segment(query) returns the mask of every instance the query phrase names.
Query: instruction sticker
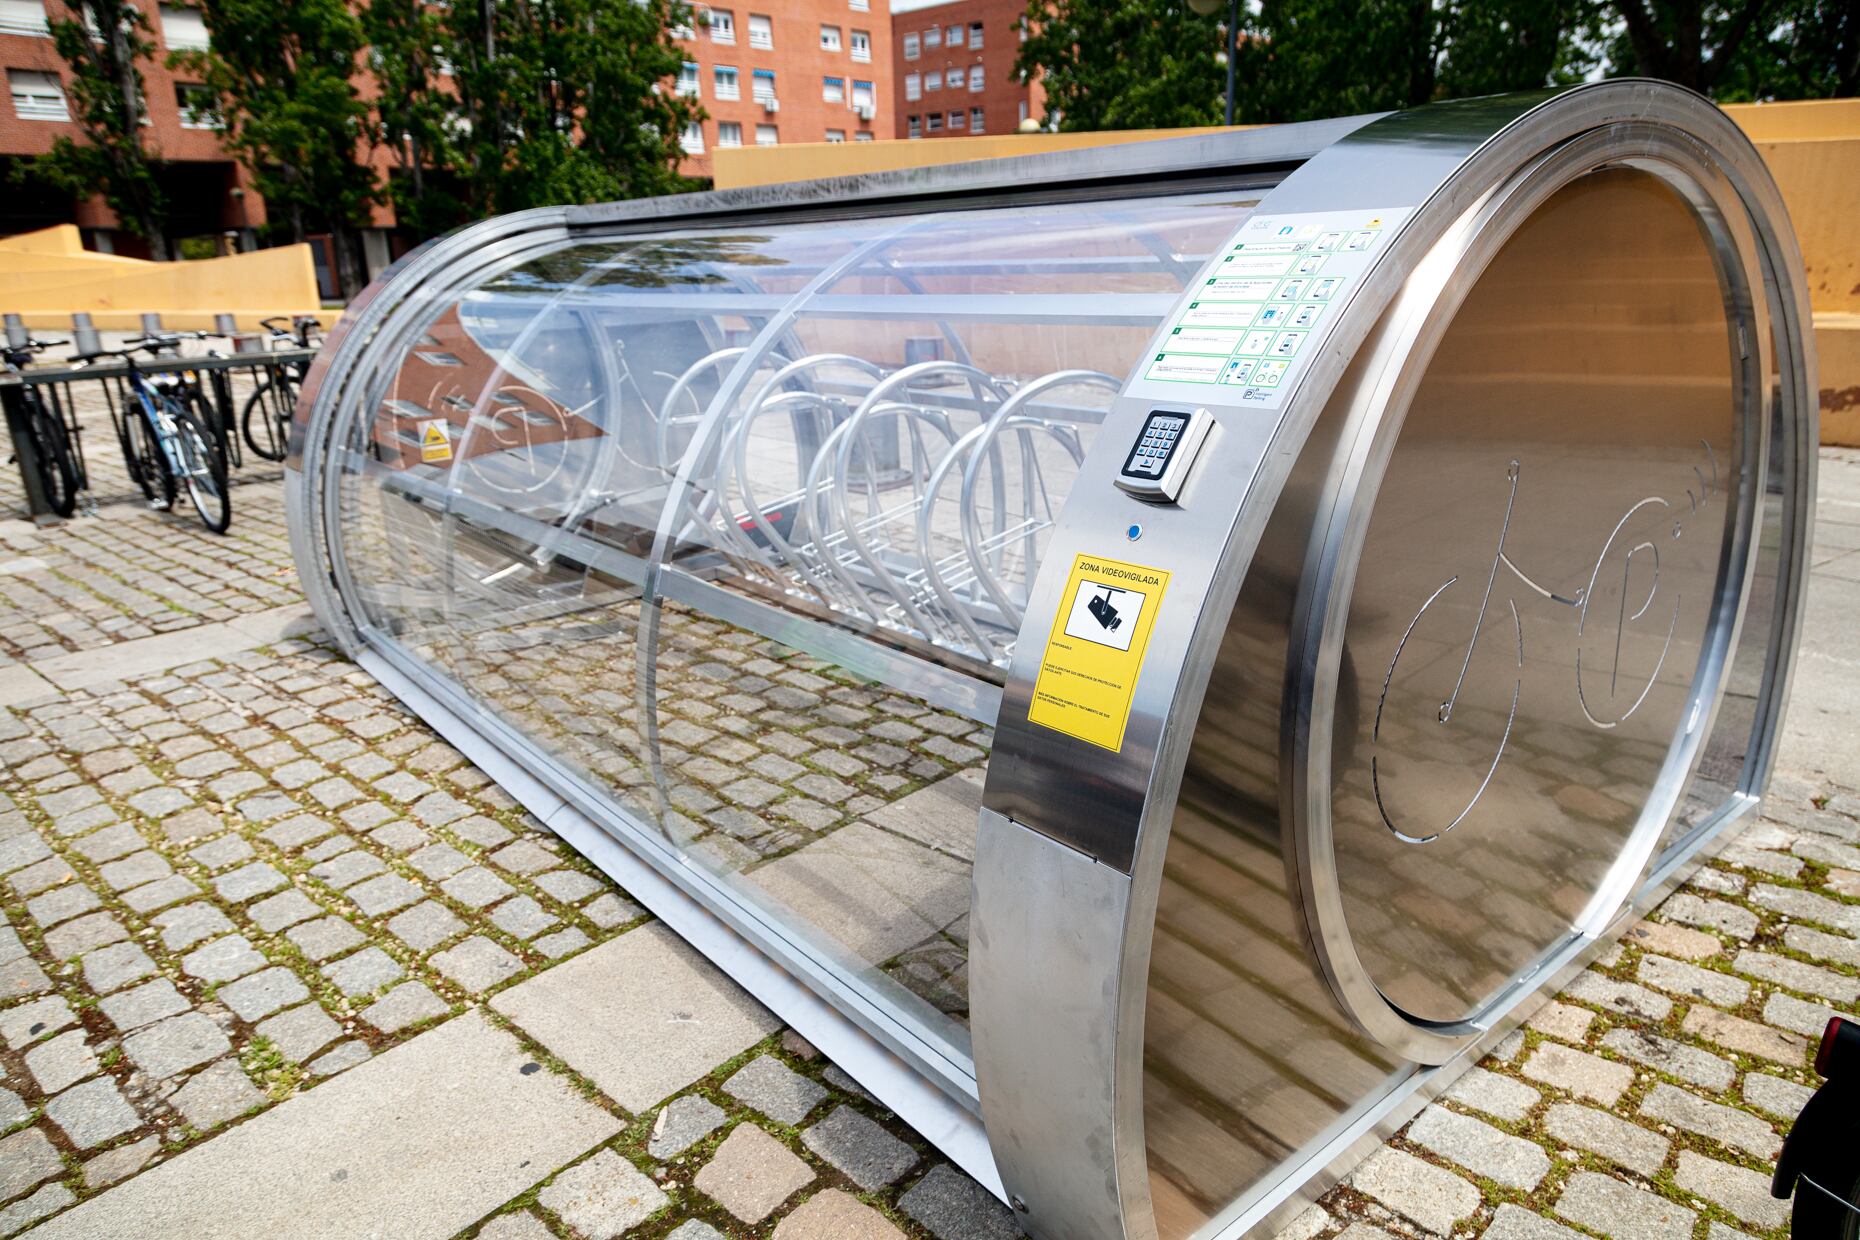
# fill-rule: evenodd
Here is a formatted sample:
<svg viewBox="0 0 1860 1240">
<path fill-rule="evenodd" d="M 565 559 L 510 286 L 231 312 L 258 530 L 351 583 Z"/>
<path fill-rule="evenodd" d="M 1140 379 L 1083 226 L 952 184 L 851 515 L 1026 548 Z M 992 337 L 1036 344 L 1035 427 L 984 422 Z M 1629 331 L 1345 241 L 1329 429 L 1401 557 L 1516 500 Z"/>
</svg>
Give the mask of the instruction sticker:
<svg viewBox="0 0 1860 1240">
<path fill-rule="evenodd" d="M 1075 558 L 1035 684 L 1028 715 L 1029 721 L 1116 752 L 1120 750 L 1145 650 L 1170 574 L 1165 571 L 1094 556 L 1080 555 Z"/>
<path fill-rule="evenodd" d="M 423 463 L 435 463 L 449 461 L 452 457 L 451 443 L 446 421 L 440 418 L 420 422 L 420 444 Z"/>
</svg>

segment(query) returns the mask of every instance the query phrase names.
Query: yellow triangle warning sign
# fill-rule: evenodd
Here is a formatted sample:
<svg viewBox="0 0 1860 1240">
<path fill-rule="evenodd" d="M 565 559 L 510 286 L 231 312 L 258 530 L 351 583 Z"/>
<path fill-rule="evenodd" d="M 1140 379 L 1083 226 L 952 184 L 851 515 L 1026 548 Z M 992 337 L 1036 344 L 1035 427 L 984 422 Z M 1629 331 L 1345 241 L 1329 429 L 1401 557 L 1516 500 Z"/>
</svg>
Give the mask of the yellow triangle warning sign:
<svg viewBox="0 0 1860 1240">
<path fill-rule="evenodd" d="M 430 463 L 449 461 L 452 457 L 450 439 L 446 422 L 442 419 L 427 420 L 421 424 L 420 439 L 422 458 L 423 462 Z"/>
</svg>

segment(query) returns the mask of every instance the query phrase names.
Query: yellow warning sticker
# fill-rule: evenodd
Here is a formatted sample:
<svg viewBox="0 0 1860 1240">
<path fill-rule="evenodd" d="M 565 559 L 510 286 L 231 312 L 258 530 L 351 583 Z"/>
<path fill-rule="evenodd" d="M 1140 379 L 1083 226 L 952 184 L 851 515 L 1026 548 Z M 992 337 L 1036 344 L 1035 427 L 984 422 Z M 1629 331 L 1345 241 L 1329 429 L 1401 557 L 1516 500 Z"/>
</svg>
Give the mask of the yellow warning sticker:
<svg viewBox="0 0 1860 1240">
<path fill-rule="evenodd" d="M 1089 555 L 1075 557 L 1035 683 L 1028 718 L 1032 722 L 1116 752 L 1121 749 L 1135 688 L 1150 634 L 1171 574 L 1165 571 Z"/>
<path fill-rule="evenodd" d="M 434 463 L 448 461 L 453 457 L 447 423 L 442 419 L 432 419 L 420 423 L 420 442 L 423 463 Z"/>
</svg>

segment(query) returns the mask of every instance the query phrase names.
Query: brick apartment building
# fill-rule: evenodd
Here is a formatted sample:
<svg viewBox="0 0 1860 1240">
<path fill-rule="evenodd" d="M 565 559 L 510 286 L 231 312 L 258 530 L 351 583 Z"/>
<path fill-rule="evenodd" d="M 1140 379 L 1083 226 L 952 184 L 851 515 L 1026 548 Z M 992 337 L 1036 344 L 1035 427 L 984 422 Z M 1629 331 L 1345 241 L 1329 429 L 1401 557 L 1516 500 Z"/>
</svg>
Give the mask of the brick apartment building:
<svg viewBox="0 0 1860 1240">
<path fill-rule="evenodd" d="M 1014 68 L 1020 46 L 1025 0 L 950 0 L 894 14 L 892 38 L 898 75 L 893 107 L 899 134 L 910 139 L 1016 133 L 1023 121 L 1043 119 L 1044 93 L 1038 81 L 1021 82 Z"/>
<path fill-rule="evenodd" d="M 711 175 L 711 152 L 719 146 L 886 140 L 898 135 L 892 110 L 892 21 L 888 0 L 726 0 L 722 4 L 696 3 L 693 28 L 678 40 L 687 57 L 675 88 L 702 105 L 709 118 L 688 126 L 682 140 L 687 156 L 680 169 L 692 177 Z"/>
</svg>

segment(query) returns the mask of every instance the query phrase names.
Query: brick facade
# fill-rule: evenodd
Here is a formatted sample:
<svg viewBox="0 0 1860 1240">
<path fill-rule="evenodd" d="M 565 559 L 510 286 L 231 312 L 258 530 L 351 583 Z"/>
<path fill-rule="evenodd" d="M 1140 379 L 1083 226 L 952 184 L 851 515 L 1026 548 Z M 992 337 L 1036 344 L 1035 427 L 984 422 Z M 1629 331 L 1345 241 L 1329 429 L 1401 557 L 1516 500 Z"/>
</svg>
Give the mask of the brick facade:
<svg viewBox="0 0 1860 1240">
<path fill-rule="evenodd" d="M 1026 6 L 1019 0 L 952 0 L 895 15 L 892 36 L 897 79 L 892 104 L 898 136 L 932 138 L 1015 133 L 1023 120 L 1043 118 L 1044 94 L 1037 80 L 1023 83 L 1014 70 L 1020 47 L 1020 22 Z"/>
</svg>

